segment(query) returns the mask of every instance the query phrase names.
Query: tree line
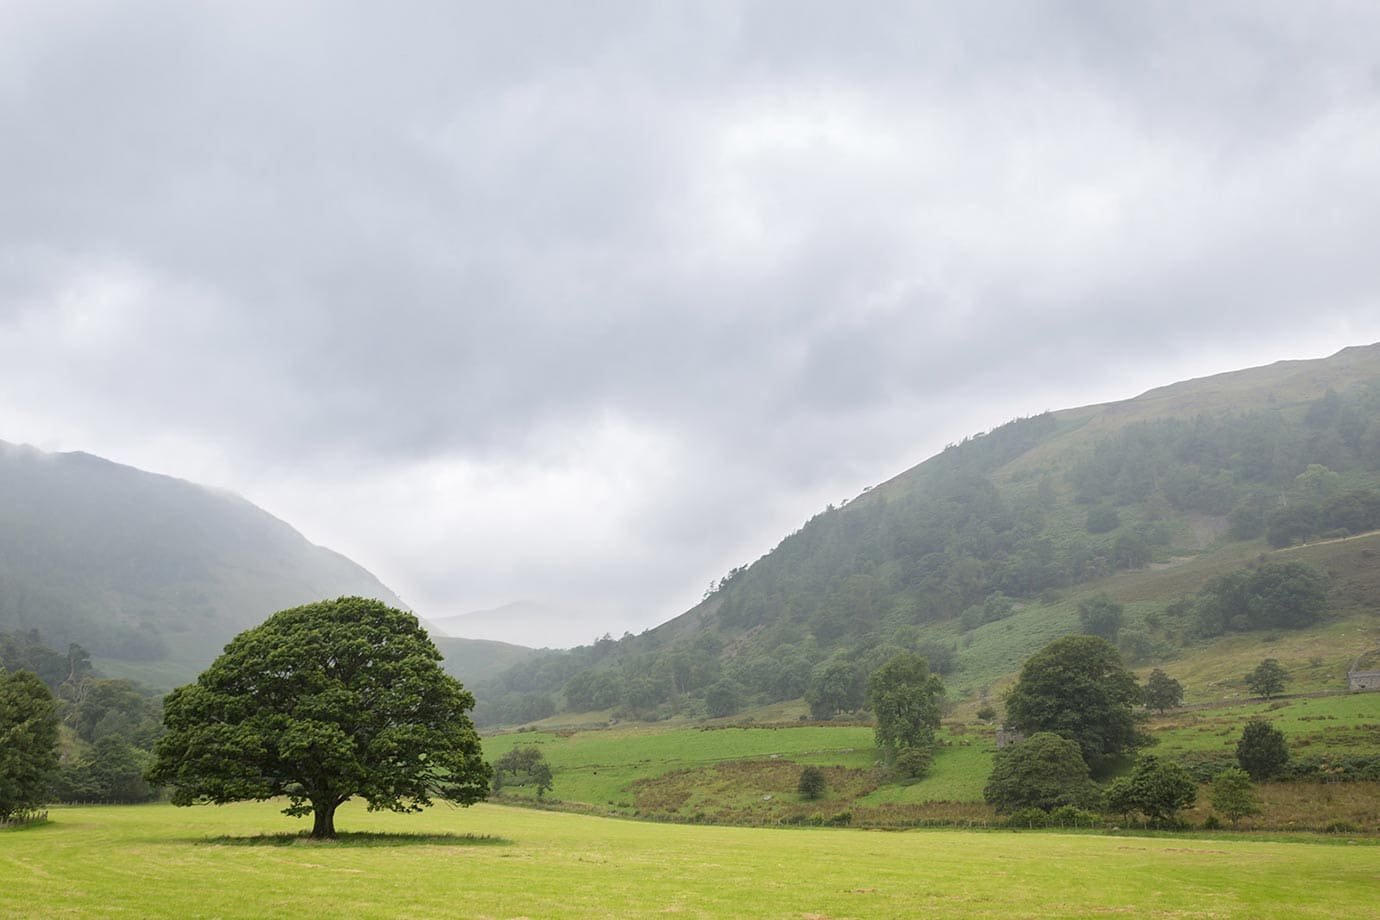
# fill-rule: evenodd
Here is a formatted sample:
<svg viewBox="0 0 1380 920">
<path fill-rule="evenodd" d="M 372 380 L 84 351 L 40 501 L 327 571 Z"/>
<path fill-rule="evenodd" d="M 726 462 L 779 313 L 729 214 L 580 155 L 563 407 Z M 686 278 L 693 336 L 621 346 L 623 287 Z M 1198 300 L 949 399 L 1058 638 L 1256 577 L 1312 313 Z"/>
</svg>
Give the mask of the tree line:
<svg viewBox="0 0 1380 920">
<path fill-rule="evenodd" d="M 134 681 L 103 677 L 95 671 L 83 646 L 72 643 L 65 654 L 46 646 L 37 630 L 21 632 L 0 632 L 0 674 L 4 675 L 12 713 L 0 719 L 13 735 L 7 758 L 24 761 L 45 778 L 39 786 L 28 785 L 24 798 L 38 797 L 38 801 L 138 802 L 153 799 L 158 791 L 143 778 L 152 760 L 152 750 L 163 729 L 160 696 Z M 26 728 L 16 729 L 19 711 L 27 712 Z M 8 807 L 22 807 L 13 801 Z"/>
</svg>

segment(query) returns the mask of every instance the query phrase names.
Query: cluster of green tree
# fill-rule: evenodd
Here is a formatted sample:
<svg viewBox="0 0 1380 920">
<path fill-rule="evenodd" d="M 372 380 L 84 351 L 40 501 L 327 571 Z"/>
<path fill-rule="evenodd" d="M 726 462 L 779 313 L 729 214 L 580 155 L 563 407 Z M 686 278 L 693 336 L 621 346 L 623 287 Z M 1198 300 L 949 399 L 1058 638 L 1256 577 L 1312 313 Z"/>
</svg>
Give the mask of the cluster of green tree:
<svg viewBox="0 0 1380 920">
<path fill-rule="evenodd" d="M 495 761 L 493 767 L 492 791 L 498 793 L 508 787 L 534 786 L 538 799 L 553 788 L 553 773 L 540 748 L 532 745 L 514 747 Z"/>
<path fill-rule="evenodd" d="M 1029 735 L 1026 740 L 999 750 L 994 758 L 993 771 L 984 790 L 985 799 L 1003 814 L 1034 808 L 1046 812 L 1062 808 L 1088 809 L 1100 806 L 1110 813 L 1140 812 L 1153 822 L 1166 823 L 1196 796 L 1196 786 L 1180 766 L 1148 756 L 1139 758 L 1129 775 L 1115 779 L 1102 791 L 1093 778 L 1108 776 L 1149 739 L 1139 731 L 1137 706 L 1144 700 L 1142 690 L 1107 638 L 1085 635 L 1058 639 L 1027 660 L 1006 699 L 1009 722 Z"/>
<path fill-rule="evenodd" d="M 869 675 L 867 683 L 867 700 L 876 722 L 876 738 L 894 772 L 902 778 L 918 778 L 928 772 L 935 750 L 935 731 L 939 728 L 944 687 L 938 676 L 931 673 L 925 658 L 911 653 L 900 653 Z"/>
<path fill-rule="evenodd" d="M 1209 580 L 1194 598 L 1173 604 L 1168 612 L 1178 617 L 1189 616 L 1193 633 L 1203 637 L 1215 637 L 1227 632 L 1266 629 L 1296 629 L 1314 625 L 1328 610 L 1328 579 L 1322 572 L 1304 562 L 1265 563 L 1225 574 Z"/>
<path fill-rule="evenodd" d="M 161 732 L 161 704 L 156 694 L 130 680 L 102 678 L 91 666 L 90 657 L 80 645 L 70 644 L 65 655 L 46 646 L 36 630 L 20 633 L 0 633 L 0 666 L 14 673 L 31 672 L 53 695 L 54 711 L 62 730 L 57 736 L 56 769 L 48 779 L 44 798 L 59 801 L 137 802 L 152 799 L 157 791 L 142 778 L 152 759 L 151 751 Z"/>
<path fill-rule="evenodd" d="M 1164 709 L 1180 702 L 1183 687 L 1156 669 L 1142 689 L 1106 639 L 1093 636 L 1069 636 L 1052 643 L 1027 661 L 1006 699 L 1009 722 L 1029 735 L 1024 740 L 997 750 L 983 797 L 1001 814 L 1050 813 L 1060 809 L 1099 809 L 1112 815 L 1141 815 L 1153 824 L 1174 824 L 1180 811 L 1196 801 L 1197 781 L 1183 764 L 1143 754 L 1125 771 L 1126 762 L 1149 740 L 1138 729 L 1138 704 Z M 1283 734 L 1265 721 L 1248 722 L 1236 749 L 1236 764 L 1228 770 L 1214 769 L 1213 805 L 1234 823 L 1259 808 L 1250 783 L 1280 776 L 1290 758 Z"/>
<path fill-rule="evenodd" d="M 1248 539 L 1264 534 L 1271 501 L 1277 504 L 1281 489 L 1308 488 L 1309 481 L 1296 481 L 1313 466 L 1336 472 L 1380 471 L 1380 387 L 1372 384 L 1337 393 L 1331 390 L 1299 411 L 1260 411 L 1153 420 L 1134 424 L 1103 440 L 1069 472 L 1078 500 L 1090 504 L 1105 502 L 1124 506 L 1162 497 L 1173 509 L 1231 516 L 1239 538 Z"/>
<path fill-rule="evenodd" d="M 477 724 L 520 724 L 547 717 L 559 709 L 577 712 L 608 711 L 616 719 L 656 720 L 674 715 L 716 718 L 731 716 L 746 707 L 778 700 L 806 698 L 814 718 L 824 720 L 861 711 L 866 703 L 866 676 L 896 655 L 911 651 L 926 659 L 932 672 L 944 675 L 954 668 L 955 652 L 951 645 L 919 639 L 916 627 L 904 626 L 862 637 L 856 644 L 829 650 L 804 629 L 797 629 L 791 639 L 773 647 L 756 645 L 728 653 L 717 632 L 704 631 L 688 639 L 667 639 L 653 632 L 558 653 L 545 652 L 532 659 L 533 668 L 517 668 L 478 686 Z"/>
<path fill-rule="evenodd" d="M 1380 529 L 1380 492 L 1368 488 L 1352 489 L 1336 494 L 1328 494 L 1333 488 L 1340 488 L 1341 476 L 1319 466 L 1317 479 L 1324 483 L 1335 483 L 1331 488 L 1324 484 L 1321 497 L 1315 488 L 1307 489 L 1303 495 L 1286 496 L 1283 505 L 1263 516 L 1265 535 L 1272 546 L 1281 547 L 1318 538 L 1337 538 Z M 1233 519 L 1237 534 L 1248 531 L 1249 527 L 1240 522 L 1256 520 L 1258 502 Z"/>
</svg>

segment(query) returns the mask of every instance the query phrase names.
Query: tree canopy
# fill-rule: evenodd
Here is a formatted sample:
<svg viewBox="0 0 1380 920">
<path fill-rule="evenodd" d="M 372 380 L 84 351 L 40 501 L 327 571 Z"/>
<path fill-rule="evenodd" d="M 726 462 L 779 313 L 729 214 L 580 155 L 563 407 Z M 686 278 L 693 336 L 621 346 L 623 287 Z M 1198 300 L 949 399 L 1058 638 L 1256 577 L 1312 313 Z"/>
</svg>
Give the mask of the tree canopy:
<svg viewBox="0 0 1380 920">
<path fill-rule="evenodd" d="M 1103 593 L 1094 597 L 1079 601 L 1078 608 L 1080 625 L 1085 633 L 1101 637 L 1110 641 L 1115 641 L 1122 624 L 1124 615 L 1124 608 Z"/>
<path fill-rule="evenodd" d="M 1172 824 L 1180 810 L 1196 802 L 1197 786 L 1182 767 L 1177 763 L 1161 760 L 1153 755 L 1145 755 L 1138 760 L 1131 773 L 1112 782 L 1105 792 L 1105 802 L 1108 812 L 1124 814 L 1138 811 L 1157 824 Z"/>
<path fill-rule="evenodd" d="M 29 671 L 17 671 L 9 675 L 0 669 L 0 819 L 31 808 L 45 801 L 49 782 L 57 768 L 58 722 L 52 693 L 37 675 Z"/>
<path fill-rule="evenodd" d="M 1244 817 L 1257 814 L 1261 811 L 1259 799 L 1248 773 L 1239 767 L 1232 767 L 1221 772 L 1214 778 L 1210 799 L 1213 808 L 1221 812 L 1235 825 Z"/>
<path fill-rule="evenodd" d="M 519 786 L 534 785 L 538 799 L 542 798 L 545 792 L 553 788 L 553 775 L 541 749 L 533 745 L 515 747 L 497 759 L 494 764 L 493 789 L 497 792 L 509 786 Z"/>
<path fill-rule="evenodd" d="M 1259 781 L 1271 778 L 1281 772 L 1289 759 L 1286 740 L 1282 732 L 1265 720 L 1251 720 L 1245 727 L 1236 749 L 1237 762 L 1253 779 Z"/>
<path fill-rule="evenodd" d="M 1170 677 L 1162 669 L 1155 668 L 1148 677 L 1144 692 L 1144 698 L 1146 705 L 1162 714 L 1169 709 L 1177 707 L 1182 703 L 1184 691 L 1180 682 Z"/>
<path fill-rule="evenodd" d="M 1198 593 L 1194 611 L 1196 632 L 1205 637 L 1220 635 L 1228 631 L 1282 628 L 1302 628 L 1317 622 L 1328 610 L 1328 577 L 1315 568 L 1300 562 L 1265 563 L 1256 568 L 1230 572 L 1213 578 Z"/>
<path fill-rule="evenodd" d="M 1283 691 L 1288 677 L 1287 673 L 1275 658 L 1268 658 L 1263 660 L 1250 672 L 1245 677 L 1245 683 L 1250 690 L 1257 695 L 1267 699 Z"/>
<path fill-rule="evenodd" d="M 1007 720 L 1028 734 L 1049 731 L 1076 742 L 1094 775 L 1107 770 L 1115 760 L 1144 743 L 1133 711 L 1142 694 L 1134 676 L 1125 667 L 1115 647 L 1102 638 L 1091 636 L 1067 636 L 1050 644 L 1027 660 L 1006 699 Z"/>
<path fill-rule="evenodd" d="M 868 682 L 868 701 L 876 719 L 876 736 L 878 744 L 894 759 L 902 750 L 911 750 L 931 755 L 934 747 L 934 732 L 940 724 L 940 701 L 944 692 L 943 685 L 937 676 L 931 674 L 926 659 L 913 653 L 902 653 L 892 658 L 870 675 Z"/>
<path fill-rule="evenodd" d="M 236 637 L 196 682 L 174 690 L 165 701 L 165 734 L 159 742 L 149 780 L 171 786 L 173 804 L 215 803 L 288 797 L 287 815 L 314 815 L 313 837 L 334 837 L 334 814 L 339 805 L 356 795 L 366 800 L 371 810 L 416 811 L 438 798 L 465 806 L 485 798 L 492 770 L 482 759 L 479 739 L 468 716 L 475 701 L 459 682 L 440 670 L 440 655 L 413 615 L 364 598 L 345 597 L 282 611 Z"/>
<path fill-rule="evenodd" d="M 1099 795 L 1077 743 L 1050 732 L 1038 732 L 1021 742 L 999 749 L 994 755 L 992 773 L 983 791 L 984 798 L 1000 814 L 1008 814 L 1023 808 L 1033 807 L 1047 811 L 1066 805 L 1085 808 L 1093 807 L 1098 803 Z"/>
</svg>

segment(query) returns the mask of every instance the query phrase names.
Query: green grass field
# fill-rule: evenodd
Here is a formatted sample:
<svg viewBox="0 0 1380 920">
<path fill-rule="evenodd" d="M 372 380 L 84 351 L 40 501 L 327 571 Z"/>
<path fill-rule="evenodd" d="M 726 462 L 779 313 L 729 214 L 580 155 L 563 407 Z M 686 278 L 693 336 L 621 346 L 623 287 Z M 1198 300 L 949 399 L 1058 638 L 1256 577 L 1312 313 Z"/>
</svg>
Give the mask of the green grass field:
<svg viewBox="0 0 1380 920">
<path fill-rule="evenodd" d="M 1291 698 L 1268 701 L 1256 700 L 1228 707 L 1183 711 L 1156 720 L 1151 724 L 1158 742 L 1153 752 L 1169 756 L 1191 751 L 1233 753 L 1243 725 L 1250 720 L 1268 721 L 1284 734 L 1293 756 L 1305 757 L 1373 754 L 1380 750 L 1380 694 L 1355 694 L 1314 698 Z"/>
<path fill-rule="evenodd" d="M 859 823 L 905 824 L 932 817 L 974 819 L 972 811 L 927 807 L 935 803 L 979 803 L 991 765 L 991 735 L 946 728 L 939 733 L 940 746 L 928 776 L 906 786 L 888 782 L 879 766 L 881 757 L 870 726 L 807 726 L 772 728 L 615 728 L 554 733 L 522 732 L 485 738 L 485 755 L 493 760 L 517 745 L 536 745 L 542 750 L 556 777 L 550 798 L 603 813 L 724 823 L 770 824 L 816 815 L 823 820 L 850 809 Z M 806 763 L 829 768 L 829 793 L 817 802 L 804 802 L 796 793 L 800 770 Z"/>
<path fill-rule="evenodd" d="M 832 822 L 871 827 L 908 827 L 927 825 L 987 826 L 1001 821 L 983 801 L 982 791 L 992 768 L 994 725 L 949 721 L 938 734 L 940 744 L 929 773 L 919 781 L 900 784 L 887 777 L 870 727 L 849 724 L 764 727 L 615 726 L 611 728 L 501 734 L 484 739 L 485 753 L 492 761 L 517 745 L 538 745 L 554 771 L 554 786 L 547 799 L 555 807 L 592 813 L 688 822 L 774 826 L 779 824 Z M 1380 693 L 1323 697 L 1244 701 L 1215 708 L 1182 711 L 1153 719 L 1148 726 L 1157 742 L 1148 751 L 1187 764 L 1204 761 L 1222 766 L 1231 760 L 1245 722 L 1262 718 L 1282 729 L 1294 757 L 1312 762 L 1371 755 L 1380 748 Z M 1245 822 L 1246 827 L 1325 830 L 1336 822 L 1371 833 L 1380 828 L 1380 782 L 1314 783 L 1273 783 L 1261 788 L 1265 812 Z M 807 764 L 825 767 L 829 791 L 823 798 L 809 802 L 797 793 L 800 769 Z M 1207 787 L 1201 789 L 1198 805 L 1184 816 L 1199 825 L 1211 812 Z M 531 798 L 531 788 L 508 788 L 504 794 L 521 800 Z"/>
<path fill-rule="evenodd" d="M 1375 917 L 1380 850 L 1372 841 L 1302 841 L 943 831 L 872 832 L 843 829 L 775 829 L 667 825 L 484 805 L 462 810 L 440 806 L 420 815 L 371 814 L 351 803 L 337 819 L 345 838 L 332 844 L 285 836 L 304 827 L 304 822 L 282 816 L 273 803 L 177 809 L 167 805 L 57 808 L 46 825 L 0 832 L 0 916 L 19 918 L 96 917 L 181 918 L 504 918 L 771 917 L 820 920 L 847 917 L 1057 918 L 1120 914 L 1139 917 L 1212 918 Z"/>
</svg>

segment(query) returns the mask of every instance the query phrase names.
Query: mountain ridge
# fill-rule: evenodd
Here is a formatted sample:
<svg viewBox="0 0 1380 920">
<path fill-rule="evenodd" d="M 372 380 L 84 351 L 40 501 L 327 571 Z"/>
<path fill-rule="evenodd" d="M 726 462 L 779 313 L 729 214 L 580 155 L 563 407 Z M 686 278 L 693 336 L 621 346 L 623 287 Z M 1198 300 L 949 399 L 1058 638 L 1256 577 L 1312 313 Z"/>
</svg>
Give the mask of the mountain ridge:
<svg viewBox="0 0 1380 920">
<path fill-rule="evenodd" d="M 863 675 L 888 653 L 916 647 L 962 669 L 970 642 L 991 639 L 987 625 L 1029 610 L 1007 626 L 1046 616 L 1064 632 L 1078 621 L 1070 601 L 1110 575 L 1186 558 L 1210 557 L 1226 547 L 1242 566 L 1271 547 L 1311 540 L 1328 531 L 1380 529 L 1380 372 L 1379 343 L 1349 347 L 1325 358 L 1290 360 L 1162 385 L 1127 399 L 1041 413 L 977 434 L 814 516 L 762 557 L 727 574 L 703 602 L 637 637 L 573 650 L 569 656 L 532 659 L 526 672 L 485 688 L 489 716 L 510 717 L 556 706 L 605 703 L 626 714 L 721 710 L 805 695 L 834 663 Z M 1147 622 L 1131 621 L 1125 637 L 1134 655 L 1163 655 L 1194 641 L 1190 625 L 1148 610 Z"/>
<path fill-rule="evenodd" d="M 38 629 L 52 644 L 80 643 L 114 672 L 163 674 L 160 685 L 194 676 L 234 634 L 282 608 L 342 594 L 365 594 L 404 609 L 406 605 L 373 575 L 343 554 L 308 541 L 297 529 L 235 493 L 144 470 L 81 451 L 49 453 L 31 445 L 0 443 L 0 629 Z"/>
</svg>

